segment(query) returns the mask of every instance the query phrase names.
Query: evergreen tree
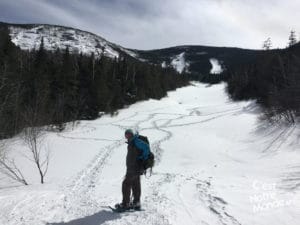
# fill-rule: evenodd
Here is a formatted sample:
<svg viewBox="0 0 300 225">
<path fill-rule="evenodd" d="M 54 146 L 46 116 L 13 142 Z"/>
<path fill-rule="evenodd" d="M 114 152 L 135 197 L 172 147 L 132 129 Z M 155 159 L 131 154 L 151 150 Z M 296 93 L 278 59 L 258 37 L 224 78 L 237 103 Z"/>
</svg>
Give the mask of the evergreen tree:
<svg viewBox="0 0 300 225">
<path fill-rule="evenodd" d="M 272 46 L 272 42 L 270 37 L 266 39 L 263 43 L 262 49 L 263 48 L 265 50 L 270 50 Z"/>
<path fill-rule="evenodd" d="M 77 75 L 78 71 L 75 70 L 74 65 L 72 61 L 72 57 L 70 54 L 68 46 L 65 50 L 63 57 L 61 69 L 62 88 L 60 91 L 60 98 L 62 114 L 61 117 L 63 121 L 71 121 L 77 119 L 78 119 L 77 97 L 77 92 L 78 94 L 77 87 L 78 89 L 77 79 Z"/>
<path fill-rule="evenodd" d="M 293 30 L 291 30 L 289 37 L 288 47 L 290 47 L 296 44 L 297 43 L 296 32 Z"/>
</svg>

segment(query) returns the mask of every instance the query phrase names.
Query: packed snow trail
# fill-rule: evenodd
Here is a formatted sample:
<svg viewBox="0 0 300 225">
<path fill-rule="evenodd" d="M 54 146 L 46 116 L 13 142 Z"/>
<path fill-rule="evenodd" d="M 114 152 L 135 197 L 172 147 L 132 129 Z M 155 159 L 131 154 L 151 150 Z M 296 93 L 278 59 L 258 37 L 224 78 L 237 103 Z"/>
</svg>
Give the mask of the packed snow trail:
<svg viewBox="0 0 300 225">
<path fill-rule="evenodd" d="M 60 225 L 139 224 L 168 225 L 172 224 L 247 225 L 283 224 L 298 225 L 300 205 L 299 199 L 300 175 L 299 129 L 298 125 L 290 127 L 272 127 L 258 121 L 259 109 L 253 102 L 233 102 L 228 99 L 224 91 L 225 84 L 210 86 L 193 82 L 193 85 L 169 92 L 168 96 L 159 101 L 151 100 L 137 103 L 126 109 L 120 110 L 116 117 L 105 116 L 94 121 L 82 121 L 76 126 L 61 133 L 48 133 L 47 140 L 53 152 L 46 185 L 38 185 L 34 167 L 17 153 L 25 149 L 17 137 L 12 141 L 14 145 L 12 151 L 32 184 L 27 187 L 18 186 L 13 187 L 5 180 L 0 180 L 0 224 L 11 225 Z M 118 214 L 112 212 L 106 207 L 121 201 L 121 185 L 125 170 L 126 144 L 122 134 L 126 128 L 134 128 L 150 139 L 152 151 L 156 154 L 156 162 L 152 177 L 142 177 L 142 205 L 143 211 Z"/>
</svg>

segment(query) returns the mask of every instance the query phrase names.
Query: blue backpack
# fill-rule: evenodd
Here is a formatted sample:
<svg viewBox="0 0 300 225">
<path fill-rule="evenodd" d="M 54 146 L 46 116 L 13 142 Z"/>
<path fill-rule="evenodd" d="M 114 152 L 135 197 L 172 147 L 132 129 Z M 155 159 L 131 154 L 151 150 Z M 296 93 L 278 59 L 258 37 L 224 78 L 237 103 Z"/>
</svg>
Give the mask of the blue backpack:
<svg viewBox="0 0 300 225">
<path fill-rule="evenodd" d="M 146 174 L 147 169 L 150 169 L 150 174 L 152 174 L 152 167 L 154 166 L 155 162 L 155 157 L 153 153 L 152 151 L 151 153 L 151 149 L 148 156 L 149 157 L 145 160 L 143 160 L 143 164 L 144 174 Z M 149 146 L 150 144 L 148 138 L 145 136 L 139 135 L 138 138 L 139 139 L 148 144 Z"/>
</svg>

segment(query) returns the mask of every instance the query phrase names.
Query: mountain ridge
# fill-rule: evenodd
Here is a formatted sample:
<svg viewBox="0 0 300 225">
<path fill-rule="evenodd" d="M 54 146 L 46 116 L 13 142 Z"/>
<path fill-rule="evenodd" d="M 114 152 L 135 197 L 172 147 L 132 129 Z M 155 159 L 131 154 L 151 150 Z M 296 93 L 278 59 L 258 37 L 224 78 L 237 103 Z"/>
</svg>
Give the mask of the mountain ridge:
<svg viewBox="0 0 300 225">
<path fill-rule="evenodd" d="M 42 36 L 45 40 L 47 50 L 54 50 L 58 48 L 65 48 L 68 46 L 72 52 L 87 54 L 95 54 L 96 57 L 102 54 L 112 58 L 117 58 L 121 55 L 126 55 L 145 62 L 161 65 L 163 67 L 173 67 L 180 73 L 184 72 L 199 75 L 207 75 L 212 73 L 214 67 L 211 60 L 216 60 L 221 68 L 220 73 L 237 64 L 243 63 L 254 60 L 256 55 L 263 50 L 248 49 L 235 47 L 220 47 L 200 45 L 183 45 L 150 50 L 143 50 L 127 48 L 109 41 L 101 36 L 81 29 L 60 25 L 32 23 L 28 24 L 21 24 L 0 22 L 0 26 L 5 26 L 9 27 L 12 41 L 23 50 L 37 49 L 41 41 Z"/>
<path fill-rule="evenodd" d="M 242 50 L 259 51 L 260 49 L 245 48 L 241 47 L 231 46 L 217 46 L 211 45 L 191 44 L 185 44 L 173 45 L 165 47 L 160 48 L 142 49 L 126 47 L 120 45 L 116 43 L 110 41 L 106 38 L 101 35 L 98 34 L 91 31 L 85 30 L 80 28 L 64 25 L 55 24 L 43 23 L 16 23 L 6 22 L 0 21 L 0 26 L 3 25 L 22 26 L 26 27 L 27 26 L 40 26 L 38 25 L 52 26 L 64 28 L 70 29 L 69 28 L 87 33 L 100 37 L 108 42 L 129 50 L 138 51 L 143 51 L 147 52 L 148 51 L 165 50 L 175 48 L 193 47 L 197 47 L 214 48 L 221 48 L 238 49 Z"/>
</svg>

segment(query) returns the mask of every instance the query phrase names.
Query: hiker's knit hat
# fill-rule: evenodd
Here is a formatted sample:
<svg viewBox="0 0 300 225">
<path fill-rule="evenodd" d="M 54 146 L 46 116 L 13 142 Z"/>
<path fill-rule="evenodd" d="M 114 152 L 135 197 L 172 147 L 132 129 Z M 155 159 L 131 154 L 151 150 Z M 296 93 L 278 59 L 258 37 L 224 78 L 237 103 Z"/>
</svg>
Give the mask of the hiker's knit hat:
<svg viewBox="0 0 300 225">
<path fill-rule="evenodd" d="M 128 134 L 130 134 L 134 135 L 134 131 L 132 129 L 128 129 L 125 131 L 125 135 Z"/>
</svg>

